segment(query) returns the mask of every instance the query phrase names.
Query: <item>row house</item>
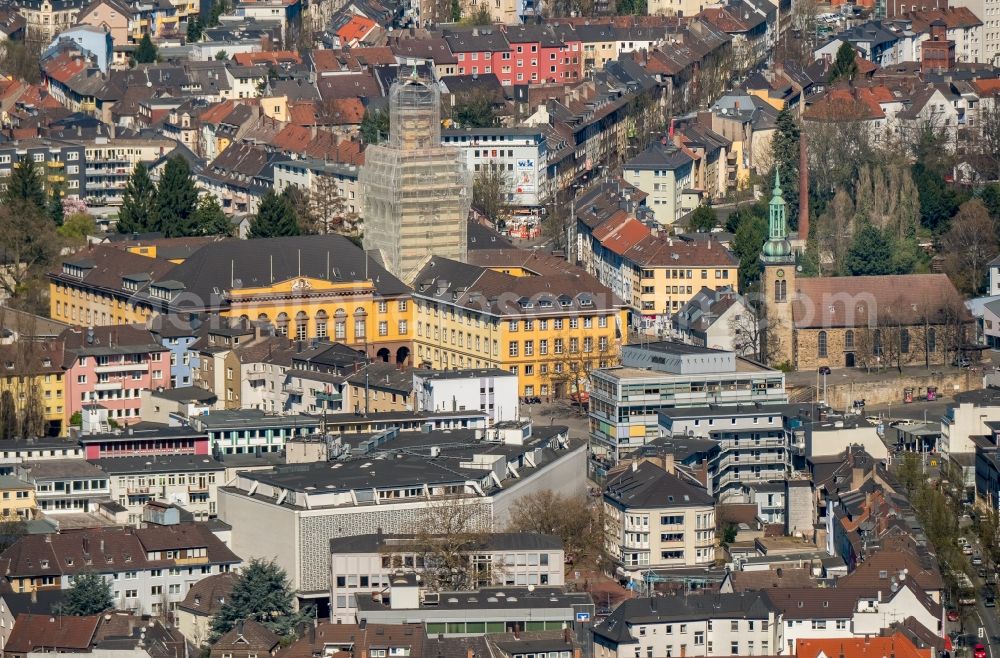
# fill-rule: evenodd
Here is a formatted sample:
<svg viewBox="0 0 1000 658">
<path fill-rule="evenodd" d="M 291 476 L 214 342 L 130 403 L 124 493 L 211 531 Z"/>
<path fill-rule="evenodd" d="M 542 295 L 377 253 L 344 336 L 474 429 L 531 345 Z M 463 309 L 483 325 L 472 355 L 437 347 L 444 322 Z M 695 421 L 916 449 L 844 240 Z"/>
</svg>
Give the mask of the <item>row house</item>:
<svg viewBox="0 0 1000 658">
<path fill-rule="evenodd" d="M 474 175 L 487 168 L 498 168 L 504 172 L 510 183 L 506 201 L 508 205 L 526 208 L 536 208 L 543 205 L 551 194 L 551 182 L 548 176 L 548 141 L 545 130 L 542 126 L 524 127 L 499 127 L 447 129 L 442 131 L 442 145 L 460 148 L 467 166 Z"/>
<path fill-rule="evenodd" d="M 639 598 L 626 601 L 593 630 L 595 656 L 599 658 L 632 658 L 636 655 L 694 656 L 701 657 L 744 655 L 795 655 L 798 648 L 813 641 L 827 639 L 848 641 L 863 637 L 866 645 L 886 629 L 906 621 L 908 627 L 923 630 L 927 635 L 940 637 L 942 607 L 929 604 L 914 587 L 905 583 L 905 576 L 893 588 L 876 585 L 861 588 L 835 587 L 816 588 L 777 587 L 760 590 L 719 594 L 692 594 L 682 597 Z M 895 641 L 909 643 L 905 636 L 895 635 Z"/>
<path fill-rule="evenodd" d="M 273 175 L 274 163 L 284 158 L 279 154 L 270 152 L 262 147 L 247 143 L 238 143 L 226 148 L 199 173 L 197 181 L 200 188 L 218 198 L 223 209 L 228 214 L 236 214 L 255 213 L 260 200 L 273 186 Z"/>
<path fill-rule="evenodd" d="M 527 24 L 506 27 L 505 32 L 510 48 L 509 54 L 501 54 L 500 68 L 494 72 L 504 85 L 529 83 L 540 84 L 565 84 L 580 80 L 582 59 L 581 44 L 571 28 L 546 24 Z"/>
<path fill-rule="evenodd" d="M 172 525 L 151 525 L 141 528 L 107 527 L 64 531 L 51 534 L 25 536 L 0 555 L 5 581 L 15 592 L 38 592 L 70 589 L 76 575 L 90 571 L 98 573 L 109 583 L 115 609 L 144 614 L 167 614 L 175 610 L 193 584 L 210 575 L 227 572 L 240 566 L 241 560 L 206 525 L 195 523 Z"/>
</svg>

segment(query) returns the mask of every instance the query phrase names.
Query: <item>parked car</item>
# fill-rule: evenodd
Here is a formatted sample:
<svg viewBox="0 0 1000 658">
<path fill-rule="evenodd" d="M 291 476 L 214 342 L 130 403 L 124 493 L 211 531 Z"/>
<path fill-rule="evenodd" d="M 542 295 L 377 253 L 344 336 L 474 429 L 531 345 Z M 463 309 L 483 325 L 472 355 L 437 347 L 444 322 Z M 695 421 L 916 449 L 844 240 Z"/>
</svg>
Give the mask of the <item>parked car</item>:
<svg viewBox="0 0 1000 658">
<path fill-rule="evenodd" d="M 978 576 L 983 579 L 985 580 L 987 577 L 987 570 L 984 568 L 980 568 L 977 572 Z"/>
<path fill-rule="evenodd" d="M 981 643 L 977 643 L 974 648 L 973 654 L 973 658 L 986 658 L 986 651 L 985 646 Z"/>
<path fill-rule="evenodd" d="M 971 562 L 973 566 L 980 566 L 983 564 L 983 560 L 981 556 L 980 555 L 976 555 L 972 558 Z"/>
<path fill-rule="evenodd" d="M 960 614 L 959 614 L 958 610 L 953 608 L 948 610 L 947 615 L 947 620 L 950 622 L 958 622 L 960 618 Z"/>
<path fill-rule="evenodd" d="M 971 555 L 973 554 L 973 550 L 971 546 L 967 545 L 965 545 L 962 549 L 962 553 L 965 555 Z"/>
<path fill-rule="evenodd" d="M 984 592 L 984 603 L 985 607 L 995 607 L 995 593 L 991 591 L 989 592 Z"/>
<path fill-rule="evenodd" d="M 828 366 L 820 366 L 818 369 L 819 374 L 822 375 L 830 375 L 831 373 L 831 368 Z"/>
</svg>

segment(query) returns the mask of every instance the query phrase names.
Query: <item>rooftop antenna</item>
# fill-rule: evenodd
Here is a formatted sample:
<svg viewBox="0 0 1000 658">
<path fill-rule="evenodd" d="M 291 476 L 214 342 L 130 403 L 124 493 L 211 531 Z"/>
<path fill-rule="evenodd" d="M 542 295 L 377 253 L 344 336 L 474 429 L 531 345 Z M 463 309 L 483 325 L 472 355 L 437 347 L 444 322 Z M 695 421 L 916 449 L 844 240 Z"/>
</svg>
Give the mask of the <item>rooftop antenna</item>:
<svg viewBox="0 0 1000 658">
<path fill-rule="evenodd" d="M 330 279 L 330 254 L 329 249 L 326 256 L 326 275 L 328 282 Z"/>
<path fill-rule="evenodd" d="M 300 248 L 297 252 L 298 266 L 298 276 L 302 277 L 301 276 L 301 250 Z"/>
<path fill-rule="evenodd" d="M 231 288 L 234 287 L 234 269 L 235 265 L 234 263 L 234 259 L 231 259 Z"/>
<path fill-rule="evenodd" d="M 270 269 L 270 278 L 269 282 L 273 284 L 273 253 L 269 255 Z"/>
</svg>

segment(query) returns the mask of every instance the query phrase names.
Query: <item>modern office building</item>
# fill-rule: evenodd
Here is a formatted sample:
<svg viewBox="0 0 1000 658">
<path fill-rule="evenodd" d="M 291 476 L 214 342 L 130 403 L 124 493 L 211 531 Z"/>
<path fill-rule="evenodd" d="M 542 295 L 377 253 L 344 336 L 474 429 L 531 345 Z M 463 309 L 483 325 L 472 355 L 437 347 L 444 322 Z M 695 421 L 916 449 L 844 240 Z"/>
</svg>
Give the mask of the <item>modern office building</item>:
<svg viewBox="0 0 1000 658">
<path fill-rule="evenodd" d="M 787 402 L 784 374 L 730 352 L 674 342 L 663 342 L 626 345 L 621 348 L 621 366 L 593 369 L 590 374 L 590 417 L 591 437 L 615 460 L 658 437 L 657 414 L 660 409 L 750 403 L 766 405 L 780 404 Z"/>
<path fill-rule="evenodd" d="M 548 489 L 563 495 L 581 495 L 585 490 L 586 444 L 569 438 L 565 426 L 515 427 L 511 429 L 392 432 L 337 437 L 349 448 L 330 461 L 286 465 L 256 472 L 238 472 L 234 481 L 219 489 L 219 517 L 233 527 L 231 548 L 243 557 L 273 559 L 288 572 L 291 585 L 301 599 L 324 607 L 329 596 L 330 539 L 360 535 L 409 533 L 442 525 L 439 515 L 445 510 L 461 510 L 462 525 L 489 531 L 507 528 L 511 514 L 525 496 Z"/>
<path fill-rule="evenodd" d="M 519 397 L 518 376 L 508 371 L 497 368 L 481 368 L 437 371 L 433 370 L 421 370 L 413 372 L 413 389 L 417 410 L 432 412 L 478 410 L 487 414 L 491 423 L 519 420 Z"/>
<path fill-rule="evenodd" d="M 418 540 L 412 535 L 389 535 L 374 534 L 332 539 L 330 543 L 331 557 L 331 620 L 342 624 L 355 621 L 358 610 L 357 600 L 382 591 L 391 585 L 393 576 L 402 573 L 422 573 L 425 569 L 426 544 L 420 542 L 435 538 L 422 537 Z M 563 586 L 565 555 L 561 541 L 556 537 L 531 533 L 492 533 L 484 535 L 482 544 L 467 550 L 467 569 L 475 573 L 475 586 Z"/>
<path fill-rule="evenodd" d="M 409 282 L 430 255 L 467 261 L 467 220 L 472 198 L 472 177 L 459 150 L 441 145 L 440 92 L 435 84 L 419 80 L 415 75 L 392 85 L 389 98 L 390 130 L 388 143 L 367 147 L 359 179 L 365 224 L 364 249 L 381 251 L 383 263 L 392 274 Z"/>
</svg>

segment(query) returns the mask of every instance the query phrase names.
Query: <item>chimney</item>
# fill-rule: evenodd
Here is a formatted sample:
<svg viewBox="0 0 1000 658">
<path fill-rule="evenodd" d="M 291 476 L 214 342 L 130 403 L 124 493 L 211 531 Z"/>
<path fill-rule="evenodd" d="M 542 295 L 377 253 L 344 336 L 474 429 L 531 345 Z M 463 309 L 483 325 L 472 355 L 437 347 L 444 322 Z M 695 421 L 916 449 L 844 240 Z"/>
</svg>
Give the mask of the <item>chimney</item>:
<svg viewBox="0 0 1000 658">
<path fill-rule="evenodd" d="M 808 240 L 809 234 L 809 186 L 808 169 L 807 142 L 806 131 L 800 132 L 799 157 L 799 212 L 798 231 L 799 239 L 803 241 Z"/>
<path fill-rule="evenodd" d="M 666 473 L 673 475 L 675 472 L 675 459 L 673 453 L 668 453 L 663 456 L 663 468 Z"/>
</svg>

